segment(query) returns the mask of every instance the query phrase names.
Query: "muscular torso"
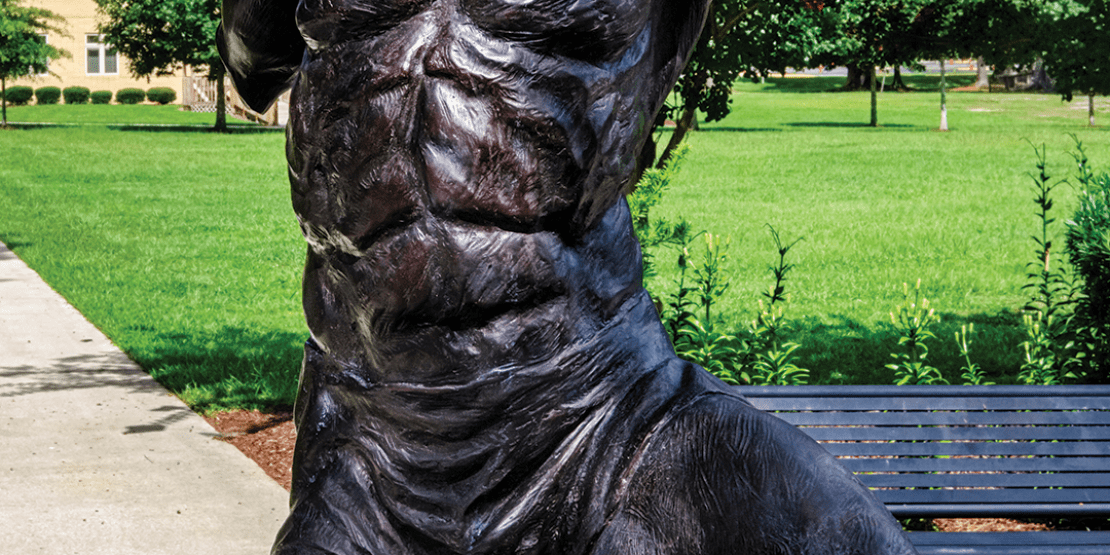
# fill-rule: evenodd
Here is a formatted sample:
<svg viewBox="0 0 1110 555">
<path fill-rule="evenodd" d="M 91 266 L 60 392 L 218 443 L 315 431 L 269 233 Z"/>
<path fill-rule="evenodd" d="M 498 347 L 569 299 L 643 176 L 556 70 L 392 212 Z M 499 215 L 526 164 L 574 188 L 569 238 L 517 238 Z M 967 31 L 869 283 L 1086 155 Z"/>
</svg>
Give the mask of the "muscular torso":
<svg viewBox="0 0 1110 555">
<path fill-rule="evenodd" d="M 306 299 L 321 286 L 320 304 L 335 296 L 343 307 L 316 313 L 363 321 L 367 329 L 403 329 L 462 318 L 456 327 L 479 326 L 507 313 L 572 295 L 582 280 L 563 259 L 577 256 L 572 247 L 615 205 L 658 103 L 659 75 L 653 75 L 651 3 L 622 0 L 584 1 L 436 0 L 377 2 L 342 0 L 333 2 L 302 2 L 296 19 L 308 47 L 294 91 L 288 150 L 294 205 L 313 253 L 326 268 L 315 283 L 306 280 Z M 631 237 L 607 248 L 625 253 L 622 271 L 639 263 Z M 337 272 L 351 277 L 362 289 L 350 292 L 330 283 Z M 310 322 L 326 344 L 330 321 Z M 342 338 L 329 348 L 359 340 L 339 329 Z M 639 279 L 634 271 L 621 279 L 630 284 Z"/>
<path fill-rule="evenodd" d="M 288 153 L 294 205 L 309 244 L 304 281 L 305 314 L 311 331 L 298 393 L 292 512 L 275 545 L 274 554 L 369 553 L 408 555 L 662 555 L 746 553 L 912 553 L 912 547 L 873 495 L 800 431 L 757 411 L 708 373 L 676 358 L 641 281 L 641 262 L 627 207 L 619 198 L 656 110 L 676 78 L 699 32 L 709 0 L 225 0 L 221 52 L 251 106 L 264 107 L 284 86 L 293 83 Z"/>
</svg>

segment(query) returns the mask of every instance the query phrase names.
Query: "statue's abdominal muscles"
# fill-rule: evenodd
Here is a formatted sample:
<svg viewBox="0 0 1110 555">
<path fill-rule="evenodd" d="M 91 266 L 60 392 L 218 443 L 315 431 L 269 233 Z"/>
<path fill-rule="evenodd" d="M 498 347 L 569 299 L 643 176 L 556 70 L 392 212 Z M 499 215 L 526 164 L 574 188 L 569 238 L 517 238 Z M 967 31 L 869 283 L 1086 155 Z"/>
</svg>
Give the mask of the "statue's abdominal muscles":
<svg viewBox="0 0 1110 555">
<path fill-rule="evenodd" d="M 434 322 L 489 310 L 492 314 L 541 297 L 557 297 L 568 285 L 553 269 L 569 238 L 595 222 L 615 199 L 634 156 L 628 125 L 647 126 L 641 119 L 621 117 L 641 109 L 636 98 L 617 100 L 612 84 L 636 78 L 648 36 L 645 7 L 632 14 L 607 13 L 604 1 L 578 10 L 574 2 L 462 2 L 455 1 L 302 2 L 297 20 L 309 46 L 294 95 L 288 155 L 295 207 L 310 245 L 310 271 L 315 256 L 322 269 L 306 276 L 306 298 L 317 279 L 336 299 L 319 300 L 362 312 L 361 318 Z M 342 290 L 341 282 L 358 284 L 358 290 Z M 453 9 L 466 17 L 448 17 Z"/>
</svg>

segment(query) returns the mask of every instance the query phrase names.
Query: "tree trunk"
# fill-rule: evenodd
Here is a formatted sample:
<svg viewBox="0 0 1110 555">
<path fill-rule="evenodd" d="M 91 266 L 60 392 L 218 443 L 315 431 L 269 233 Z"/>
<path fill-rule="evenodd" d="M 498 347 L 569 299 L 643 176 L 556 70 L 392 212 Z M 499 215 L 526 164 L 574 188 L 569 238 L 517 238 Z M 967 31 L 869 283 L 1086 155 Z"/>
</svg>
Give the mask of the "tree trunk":
<svg viewBox="0 0 1110 555">
<path fill-rule="evenodd" d="M 877 113 L 877 102 L 876 79 L 876 67 L 872 65 L 869 66 L 870 94 L 870 121 L 869 125 L 872 127 L 877 127 L 878 122 Z"/>
<path fill-rule="evenodd" d="M 0 126 L 7 127 L 6 104 L 6 83 L 4 79 L 0 77 L 0 111 L 2 111 L 2 118 L 0 118 Z"/>
<path fill-rule="evenodd" d="M 941 103 L 940 108 L 941 112 L 940 121 L 940 131 L 948 131 L 946 100 L 945 64 L 945 60 L 941 59 L 940 62 L 940 89 Z"/>
<path fill-rule="evenodd" d="M 218 132 L 227 132 L 226 111 L 225 71 L 222 63 L 219 63 L 215 69 L 216 85 L 217 90 L 216 95 L 216 120 L 214 130 Z"/>
<path fill-rule="evenodd" d="M 990 91 L 990 87 L 989 74 L 987 70 L 987 66 L 983 57 L 979 56 L 976 61 L 977 77 L 973 87 L 980 89 L 986 88 L 989 93 Z"/>
<path fill-rule="evenodd" d="M 902 74 L 900 68 L 900 66 L 896 64 L 894 67 L 892 85 L 892 89 L 898 91 L 904 91 L 908 90 L 908 86 L 904 82 Z"/>
<path fill-rule="evenodd" d="M 655 161 L 656 148 L 656 144 L 651 132 L 648 136 L 637 158 L 636 167 L 629 182 L 625 185 L 625 195 L 633 194 L 646 169 L 652 167 Z"/>
<path fill-rule="evenodd" d="M 1034 64 L 1032 80 L 1030 88 L 1039 88 L 1042 92 L 1049 93 L 1054 92 L 1054 82 L 1045 70 L 1043 60 L 1039 59 Z"/>
<path fill-rule="evenodd" d="M 661 169 L 669 158 L 675 148 L 680 144 L 689 130 L 693 128 L 696 121 L 696 109 L 684 108 L 681 116 L 677 122 L 675 129 L 667 145 L 654 166 Z"/>
<path fill-rule="evenodd" d="M 1094 92 L 1090 92 L 1088 95 L 1088 106 L 1089 126 L 1095 126 L 1094 96 L 1095 96 Z"/>
<path fill-rule="evenodd" d="M 863 70 L 858 64 L 848 64 L 846 67 L 848 71 L 848 77 L 842 90 L 849 91 L 857 91 L 866 89 L 869 85 L 869 79 L 871 75 Z"/>
</svg>

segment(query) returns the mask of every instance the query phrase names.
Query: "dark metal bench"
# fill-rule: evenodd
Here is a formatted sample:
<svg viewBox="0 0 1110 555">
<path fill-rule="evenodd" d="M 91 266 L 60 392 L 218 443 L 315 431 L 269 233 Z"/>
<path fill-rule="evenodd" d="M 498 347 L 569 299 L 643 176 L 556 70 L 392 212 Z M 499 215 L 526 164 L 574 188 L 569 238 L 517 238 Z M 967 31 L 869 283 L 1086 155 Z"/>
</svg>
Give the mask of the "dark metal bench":
<svg viewBox="0 0 1110 555">
<path fill-rule="evenodd" d="M 835 455 L 878 495 L 896 517 L 953 518 L 996 517 L 1110 517 L 1110 386 L 773 386 L 738 388 L 753 404 L 799 427 Z M 912 532 L 909 536 L 922 554 L 1110 554 L 1110 530 L 1102 531 L 992 532 Z"/>
</svg>

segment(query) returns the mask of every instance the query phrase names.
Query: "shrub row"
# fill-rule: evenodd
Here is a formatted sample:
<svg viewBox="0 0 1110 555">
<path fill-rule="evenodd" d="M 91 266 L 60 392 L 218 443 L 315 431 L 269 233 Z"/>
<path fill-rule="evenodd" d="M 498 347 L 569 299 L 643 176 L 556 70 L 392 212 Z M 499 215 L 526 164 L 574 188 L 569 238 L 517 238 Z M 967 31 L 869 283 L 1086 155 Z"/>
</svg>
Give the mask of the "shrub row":
<svg viewBox="0 0 1110 555">
<path fill-rule="evenodd" d="M 26 105 L 33 97 L 39 105 L 56 104 L 63 98 L 66 104 L 84 104 L 90 101 L 94 104 L 109 104 L 113 96 L 112 91 L 99 91 L 91 92 L 87 87 L 68 87 L 63 90 L 58 87 L 50 86 L 33 89 L 28 86 L 14 86 L 6 89 L 4 97 L 8 103 L 15 105 Z M 174 89 L 165 87 L 156 87 L 146 91 L 136 88 L 127 88 L 119 90 L 115 94 L 116 102 L 120 104 L 136 104 L 146 100 L 163 105 L 171 103 L 177 99 Z"/>
</svg>

